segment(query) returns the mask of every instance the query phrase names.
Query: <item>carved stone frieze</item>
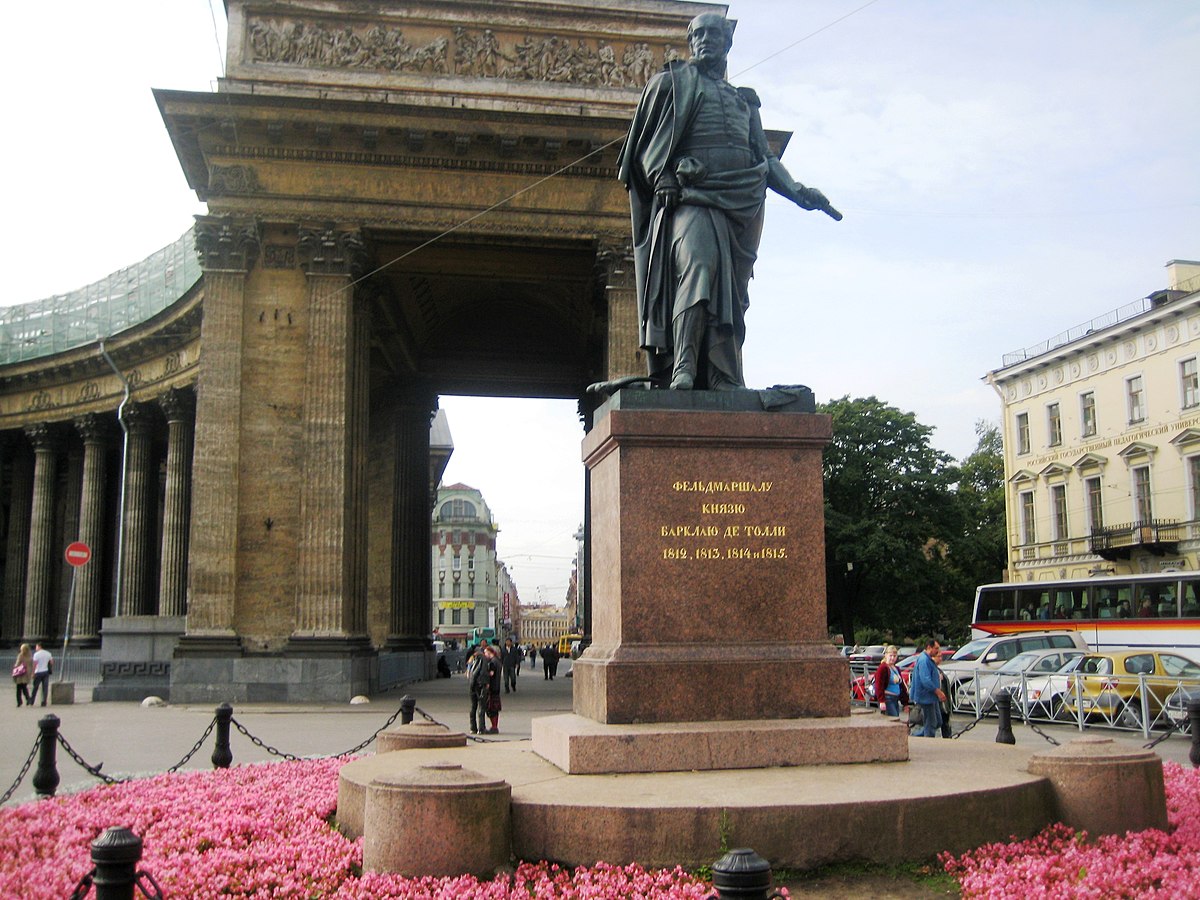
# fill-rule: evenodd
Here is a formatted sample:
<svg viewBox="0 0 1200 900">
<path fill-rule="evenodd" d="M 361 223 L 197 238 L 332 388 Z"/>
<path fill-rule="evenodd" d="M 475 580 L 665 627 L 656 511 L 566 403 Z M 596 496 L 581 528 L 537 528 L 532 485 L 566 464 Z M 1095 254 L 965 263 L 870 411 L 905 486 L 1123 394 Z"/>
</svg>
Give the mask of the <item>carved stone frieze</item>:
<svg viewBox="0 0 1200 900">
<path fill-rule="evenodd" d="M 196 250 L 202 267 L 205 271 L 228 271 L 247 272 L 252 268 L 260 250 L 261 242 L 258 226 L 253 222 L 236 221 L 226 217 L 197 216 L 195 231 Z"/>
<path fill-rule="evenodd" d="M 297 248 L 300 263 L 306 274 L 344 275 L 356 278 L 366 273 L 369 259 L 367 251 L 360 234 L 352 231 L 338 231 L 331 227 L 323 228 L 300 227 Z"/>
<path fill-rule="evenodd" d="M 261 191 L 257 173 L 252 167 L 243 165 L 225 166 L 212 165 L 209 170 L 208 187 L 208 195 L 253 194 Z"/>
<path fill-rule="evenodd" d="M 539 33 L 507 36 L 489 28 L 471 28 L 460 25 L 416 25 L 407 35 L 403 29 L 375 24 L 348 25 L 309 18 L 290 20 L 267 16 L 248 19 L 248 54 L 252 63 L 315 68 L 352 69 L 387 72 L 562 83 L 613 88 L 639 88 L 668 61 L 680 58 L 680 45 L 666 44 L 656 49 L 647 42 L 617 43 L 606 37 Z"/>
</svg>

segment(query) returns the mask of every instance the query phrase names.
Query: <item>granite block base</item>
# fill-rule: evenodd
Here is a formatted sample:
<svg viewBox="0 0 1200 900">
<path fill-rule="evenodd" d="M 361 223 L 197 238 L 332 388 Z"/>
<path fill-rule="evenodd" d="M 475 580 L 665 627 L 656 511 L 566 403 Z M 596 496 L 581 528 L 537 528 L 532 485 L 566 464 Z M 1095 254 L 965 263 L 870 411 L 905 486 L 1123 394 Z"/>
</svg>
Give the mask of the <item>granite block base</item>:
<svg viewBox="0 0 1200 900">
<path fill-rule="evenodd" d="M 744 769 L 855 763 L 900 762 L 908 759 L 908 729 L 897 721 L 872 714 L 820 719 L 661 723 L 641 725 L 607 725 L 574 714 L 537 718 L 533 721 L 532 742 L 534 752 L 568 774 L 616 774 Z"/>
</svg>

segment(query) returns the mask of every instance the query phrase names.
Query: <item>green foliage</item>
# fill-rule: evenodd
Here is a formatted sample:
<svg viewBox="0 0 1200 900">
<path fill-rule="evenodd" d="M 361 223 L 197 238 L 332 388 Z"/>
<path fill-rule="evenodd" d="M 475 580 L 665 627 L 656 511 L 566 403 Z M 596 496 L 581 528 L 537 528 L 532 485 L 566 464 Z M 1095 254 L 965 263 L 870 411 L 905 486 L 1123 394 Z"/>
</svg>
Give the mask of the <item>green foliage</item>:
<svg viewBox="0 0 1200 900">
<path fill-rule="evenodd" d="M 929 633 L 958 639 L 967 627 L 975 584 L 999 579 L 1005 557 L 1003 469 L 998 428 L 978 422 L 979 447 L 960 465 L 930 444 L 932 429 L 919 423 L 915 417 L 873 397 L 854 399 L 844 397 L 820 406 L 832 418 L 833 436 L 824 453 L 827 588 L 830 626 L 841 632 L 846 643 L 853 643 L 858 629 L 873 630 L 898 642 L 906 635 Z"/>
</svg>

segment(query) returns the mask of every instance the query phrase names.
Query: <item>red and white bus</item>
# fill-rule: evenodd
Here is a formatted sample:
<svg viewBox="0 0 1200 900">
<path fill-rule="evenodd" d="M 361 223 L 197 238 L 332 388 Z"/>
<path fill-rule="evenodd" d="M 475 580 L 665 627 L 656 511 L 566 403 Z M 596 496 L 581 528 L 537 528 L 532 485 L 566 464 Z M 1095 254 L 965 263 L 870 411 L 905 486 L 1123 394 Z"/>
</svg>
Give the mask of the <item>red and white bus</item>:
<svg viewBox="0 0 1200 900">
<path fill-rule="evenodd" d="M 1175 650 L 1200 662 L 1200 572 L 1174 572 L 1148 575 L 1105 575 L 1082 579 L 990 584 L 977 587 L 972 627 L 974 637 L 1014 634 L 1029 630 L 1062 629 L 1078 630 L 1094 651 L 1139 647 Z"/>
</svg>

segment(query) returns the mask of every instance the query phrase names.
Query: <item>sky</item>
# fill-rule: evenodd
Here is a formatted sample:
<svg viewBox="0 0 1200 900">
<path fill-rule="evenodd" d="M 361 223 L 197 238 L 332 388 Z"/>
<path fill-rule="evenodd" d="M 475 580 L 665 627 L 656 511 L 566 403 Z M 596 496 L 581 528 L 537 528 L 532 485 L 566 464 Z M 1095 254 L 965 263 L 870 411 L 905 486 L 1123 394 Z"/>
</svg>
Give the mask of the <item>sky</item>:
<svg viewBox="0 0 1200 900">
<path fill-rule="evenodd" d="M 998 420 L 1000 402 L 982 379 L 1008 352 L 1029 346 L 1166 286 L 1168 260 L 1200 258 L 1200 6 L 1188 0 L 734 0 L 728 14 L 738 20 L 729 80 L 757 89 L 765 126 L 794 133 L 782 160 L 796 180 L 822 189 L 846 217 L 841 223 L 771 196 L 747 317 L 745 373 L 748 386 L 807 383 L 820 400 L 874 395 L 932 427 L 932 445 L 960 459 L 975 447 L 975 422 Z M 0 63 L 10 110 L 4 146 L 5 214 L 0 221 L 10 260 L 0 305 L 28 302 L 84 286 L 173 242 L 205 208 L 188 189 L 150 89 L 213 91 L 223 66 L 226 22 L 220 0 L 67 0 L 53 5 L 17 4 L 6 16 L 11 41 Z M 501 527 L 499 551 L 512 568 L 523 602 L 562 602 L 582 513 L 581 431 L 573 403 L 442 398 L 456 446 L 445 479 L 480 488 Z"/>
</svg>

